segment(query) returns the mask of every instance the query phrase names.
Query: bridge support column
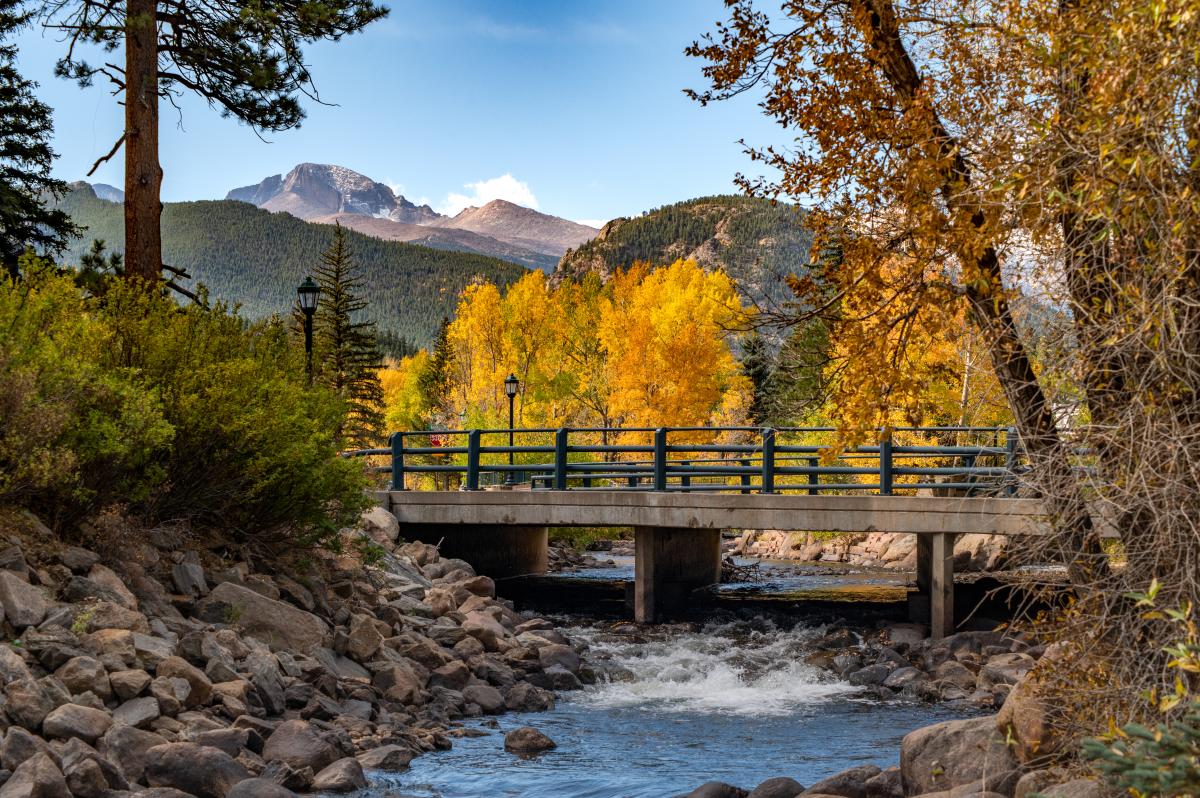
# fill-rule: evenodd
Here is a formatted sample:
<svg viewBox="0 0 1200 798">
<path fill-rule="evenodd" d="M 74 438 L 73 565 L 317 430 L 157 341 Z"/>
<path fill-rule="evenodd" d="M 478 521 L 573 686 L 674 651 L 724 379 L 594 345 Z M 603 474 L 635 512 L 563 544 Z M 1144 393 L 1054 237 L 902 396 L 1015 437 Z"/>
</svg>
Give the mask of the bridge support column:
<svg viewBox="0 0 1200 798">
<path fill-rule="evenodd" d="M 639 526 L 635 528 L 635 570 L 634 615 L 638 623 L 650 623 L 666 619 L 686 608 L 690 595 L 694 590 L 718 583 L 720 579 L 721 534 L 719 529 L 707 529 Z"/>
<path fill-rule="evenodd" d="M 954 581 L 953 577 L 954 543 L 957 536 L 954 532 L 917 535 L 917 595 L 910 597 L 910 618 L 916 622 L 929 622 L 931 638 L 940 639 L 954 632 Z"/>
<path fill-rule="evenodd" d="M 548 569 L 548 531 L 546 527 L 534 526 L 458 524 L 423 526 L 418 530 L 401 528 L 401 536 L 437 545 L 441 541 L 440 552 L 442 556 L 461 559 L 470 563 L 479 574 L 498 579 L 520 576 L 545 574 Z"/>
</svg>

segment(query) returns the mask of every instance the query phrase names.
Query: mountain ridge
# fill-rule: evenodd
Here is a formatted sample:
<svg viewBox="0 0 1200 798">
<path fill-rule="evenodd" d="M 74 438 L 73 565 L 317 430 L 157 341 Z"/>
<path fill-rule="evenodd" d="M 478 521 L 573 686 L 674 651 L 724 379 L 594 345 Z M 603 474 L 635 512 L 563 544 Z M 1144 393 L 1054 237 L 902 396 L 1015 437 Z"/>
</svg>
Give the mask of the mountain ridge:
<svg viewBox="0 0 1200 798">
<path fill-rule="evenodd" d="M 550 271 L 568 248 L 579 246 L 598 233 L 597 229 L 499 199 L 478 207 L 467 208 L 452 218 L 438 213 L 427 204 L 418 205 L 393 191 L 389 186 L 345 167 L 305 162 L 284 174 L 268 176 L 257 184 L 231 189 L 225 199 L 245 202 L 273 212 L 284 212 L 306 221 L 338 220 L 345 226 L 391 241 L 427 241 L 429 246 L 475 252 Z M 427 234 L 382 222 L 429 228 Z M 457 230 L 463 234 L 434 232 L 438 230 Z"/>
</svg>

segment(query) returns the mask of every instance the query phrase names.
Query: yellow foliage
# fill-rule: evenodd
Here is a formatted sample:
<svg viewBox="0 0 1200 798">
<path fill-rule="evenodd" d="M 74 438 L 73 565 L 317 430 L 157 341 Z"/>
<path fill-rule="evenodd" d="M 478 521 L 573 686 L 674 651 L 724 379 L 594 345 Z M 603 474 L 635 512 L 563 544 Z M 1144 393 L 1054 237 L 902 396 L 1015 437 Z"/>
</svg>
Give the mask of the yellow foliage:
<svg viewBox="0 0 1200 798">
<path fill-rule="evenodd" d="M 457 415 L 467 427 L 507 427 L 508 400 L 503 391 L 504 378 L 511 373 L 520 379 L 515 421 L 518 427 L 696 426 L 744 423 L 752 391 L 729 347 L 729 331 L 745 314 L 732 280 L 722 272 L 706 272 L 692 261 L 679 261 L 657 269 L 640 263 L 603 285 L 595 276 L 551 287 L 542 272 L 531 272 L 502 292 L 496 286 L 480 282 L 465 289 L 448 332 L 454 367 L 450 417 Z M 420 410 L 419 373 L 429 358 L 422 352 L 382 371 L 390 427 L 409 428 L 418 423 Z"/>
</svg>

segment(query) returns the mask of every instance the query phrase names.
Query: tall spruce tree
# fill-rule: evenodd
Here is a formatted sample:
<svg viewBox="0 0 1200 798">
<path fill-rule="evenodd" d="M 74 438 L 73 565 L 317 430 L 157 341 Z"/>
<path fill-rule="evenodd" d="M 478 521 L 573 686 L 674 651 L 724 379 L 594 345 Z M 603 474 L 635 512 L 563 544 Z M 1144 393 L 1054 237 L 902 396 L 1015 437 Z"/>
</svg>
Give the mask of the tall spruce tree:
<svg viewBox="0 0 1200 798">
<path fill-rule="evenodd" d="M 347 413 L 339 434 L 342 448 L 363 448 L 376 445 L 383 436 L 382 388 L 377 372 L 382 366 L 374 322 L 360 319 L 369 302 L 360 295 L 365 282 L 356 274 L 345 228 L 337 225 L 331 245 L 321 256 L 321 265 L 315 269 L 316 280 L 321 288 L 320 299 L 314 321 L 315 380 L 337 392 L 347 404 Z"/>
<path fill-rule="evenodd" d="M 769 345 L 758 331 L 753 331 L 744 341 L 740 362 L 742 374 L 751 381 L 752 397 L 748 412 L 749 419 L 754 425 L 765 425 L 771 417 L 773 404 L 771 396 L 774 365 Z"/>
<path fill-rule="evenodd" d="M 418 387 L 423 407 L 428 416 L 431 427 L 447 426 L 451 403 L 450 393 L 453 385 L 453 368 L 454 354 L 449 338 L 450 320 L 443 316 L 428 363 L 418 378 Z"/>
<path fill-rule="evenodd" d="M 23 78 L 16 67 L 16 46 L 9 43 L 0 45 L 0 263 L 10 276 L 17 276 L 17 259 L 29 248 L 42 255 L 57 255 L 78 230 L 65 211 L 48 206 L 48 201 L 59 198 L 68 191 L 65 183 L 52 177 L 50 170 L 55 154 L 49 145 L 53 127 L 50 108 L 32 94 L 36 84 Z M 6 40 L 13 32 L 27 23 L 29 16 L 20 0 L 0 0 L 0 41 Z"/>
<path fill-rule="evenodd" d="M 158 154 L 159 101 L 189 90 L 226 115 L 235 117 L 257 131 L 282 131 L 299 125 L 304 116 L 299 97 L 320 101 L 301 47 L 322 40 L 336 41 L 387 15 L 387 10 L 369 0 L 199 0 L 184 3 L 174 0 L 38 0 L 46 26 L 64 32 L 68 51 L 58 64 L 57 73 L 87 86 L 98 76 L 106 77 L 123 97 L 126 125 L 109 153 L 94 168 L 125 146 L 125 276 L 153 282 L 160 278 L 162 266 L 160 219 L 162 171 Z M 125 63 L 90 63 L 84 59 L 86 45 L 97 45 L 109 52 L 123 49 Z"/>
</svg>

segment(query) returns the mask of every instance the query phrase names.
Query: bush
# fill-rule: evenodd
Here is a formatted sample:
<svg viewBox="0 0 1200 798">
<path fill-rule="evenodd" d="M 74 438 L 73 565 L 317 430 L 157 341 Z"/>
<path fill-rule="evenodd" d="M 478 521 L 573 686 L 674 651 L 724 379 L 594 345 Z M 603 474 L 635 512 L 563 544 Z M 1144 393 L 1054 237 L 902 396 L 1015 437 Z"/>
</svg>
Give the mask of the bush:
<svg viewBox="0 0 1200 798">
<path fill-rule="evenodd" d="M 1168 666 L 1175 677 L 1172 683 L 1152 692 L 1148 697 L 1154 708 L 1165 717 L 1164 722 L 1149 726 L 1137 723 L 1129 723 L 1100 738 L 1084 741 L 1084 755 L 1120 789 L 1129 795 L 1153 797 L 1200 796 L 1200 697 L 1192 691 L 1200 672 L 1200 634 L 1189 604 L 1177 609 L 1157 609 L 1154 600 L 1159 585 L 1156 580 L 1147 593 L 1129 594 L 1139 607 L 1148 608 L 1143 617 L 1147 620 L 1172 624 L 1177 630 L 1177 641 L 1163 652 L 1169 657 Z"/>
<path fill-rule="evenodd" d="M 0 324 L 16 332 L 0 341 L 0 450 L 0 499 L 16 499 L 62 518 L 92 513 L 112 502 L 123 502 L 148 521 L 183 520 L 223 529 L 235 540 L 314 542 L 331 540 L 336 529 L 352 521 L 366 504 L 362 465 L 337 458 L 334 435 L 344 412 L 342 403 L 327 390 L 305 388 L 302 353 L 278 319 L 249 324 L 227 307 L 181 307 L 169 299 L 113 280 L 97 298 L 83 299 L 70 279 L 43 268 L 26 268 L 27 280 L 0 288 Z M 21 419 L 46 419 L 41 424 L 22 423 Z"/>
</svg>

